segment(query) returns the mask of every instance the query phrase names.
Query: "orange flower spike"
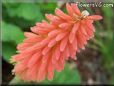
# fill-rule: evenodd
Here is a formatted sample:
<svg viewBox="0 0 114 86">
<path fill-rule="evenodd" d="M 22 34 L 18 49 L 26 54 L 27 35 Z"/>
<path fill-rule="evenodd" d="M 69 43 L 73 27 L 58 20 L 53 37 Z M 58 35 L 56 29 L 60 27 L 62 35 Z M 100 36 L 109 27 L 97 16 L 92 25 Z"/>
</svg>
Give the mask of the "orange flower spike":
<svg viewBox="0 0 114 86">
<path fill-rule="evenodd" d="M 33 32 L 25 32 L 26 39 L 22 43 L 17 46 L 17 50 L 20 52 L 16 55 L 12 56 L 12 58 L 11 60 L 16 63 L 14 67 L 13 74 L 14 72 L 16 76 L 17 74 L 22 80 L 29 81 L 41 81 L 48 77 L 48 80 L 52 80 L 54 75 L 54 70 L 60 71 L 64 68 L 65 60 L 68 60 L 69 58 L 76 59 L 76 52 L 80 50 L 80 49 L 84 49 L 84 47 L 87 43 L 87 39 L 88 40 L 94 36 L 94 33 L 95 29 L 93 25 L 93 21 L 102 19 L 103 18 L 99 15 L 95 15 L 89 16 L 89 14 L 87 10 L 80 12 L 80 11 L 75 3 L 71 3 L 71 5 L 70 6 L 67 2 L 66 7 L 68 14 L 66 14 L 59 9 L 57 8 L 55 11 L 55 15 L 50 14 L 46 14 L 46 18 L 50 21 L 48 22 L 47 22 L 44 20 L 43 19 L 42 23 L 36 23 L 36 26 L 32 27 L 31 30 Z"/>
</svg>

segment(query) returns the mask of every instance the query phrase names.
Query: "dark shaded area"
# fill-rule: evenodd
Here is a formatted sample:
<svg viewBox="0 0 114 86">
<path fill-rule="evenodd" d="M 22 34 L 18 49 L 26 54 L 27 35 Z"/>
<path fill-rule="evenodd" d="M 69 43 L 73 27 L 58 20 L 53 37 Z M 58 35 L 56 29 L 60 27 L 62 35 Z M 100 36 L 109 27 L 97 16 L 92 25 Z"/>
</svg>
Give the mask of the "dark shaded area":
<svg viewBox="0 0 114 86">
<path fill-rule="evenodd" d="M 13 78 L 14 77 L 11 73 L 12 69 L 13 69 L 13 65 L 10 64 L 3 59 L 2 60 L 2 84 L 4 85 L 8 85 L 8 84 Z"/>
<path fill-rule="evenodd" d="M 82 82 L 86 84 L 89 84 L 87 83 L 92 84 L 107 84 L 108 83 L 107 80 L 108 82 L 108 77 L 109 77 L 105 70 L 106 69 L 103 69 L 101 62 L 101 55 L 99 51 L 97 51 L 94 49 L 86 47 L 86 49 L 81 51 L 81 52 L 77 54 L 78 62 L 78 66 L 77 66 L 82 79 Z"/>
</svg>

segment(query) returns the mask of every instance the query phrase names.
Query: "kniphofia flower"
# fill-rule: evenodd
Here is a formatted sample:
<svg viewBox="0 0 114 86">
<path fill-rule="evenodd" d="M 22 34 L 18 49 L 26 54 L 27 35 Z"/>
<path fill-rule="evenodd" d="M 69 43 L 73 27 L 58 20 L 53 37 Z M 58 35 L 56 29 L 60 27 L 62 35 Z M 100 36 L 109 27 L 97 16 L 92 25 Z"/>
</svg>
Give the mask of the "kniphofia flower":
<svg viewBox="0 0 114 86">
<path fill-rule="evenodd" d="M 80 11 L 75 3 L 71 3 L 71 5 L 70 6 L 67 2 L 66 6 L 67 14 L 66 14 L 59 9 L 57 8 L 55 11 L 55 15 L 51 14 L 46 14 L 46 18 L 48 19 L 48 22 L 44 20 L 43 19 L 42 23 L 35 23 L 37 24 L 33 27 L 31 27 L 31 31 L 33 32 L 25 32 L 24 34 L 26 38 L 23 42 L 24 43 L 19 44 L 17 47 L 19 53 L 15 55 L 12 57 L 12 61 L 16 63 L 15 64 L 13 72 L 23 80 L 30 81 L 41 81 L 45 79 L 47 75 L 48 80 L 52 80 L 54 75 L 54 72 L 55 70 L 59 72 L 64 68 L 65 60 L 68 60 L 69 58 L 74 59 L 76 59 L 76 52 L 81 49 L 83 49 L 85 45 L 86 45 L 88 40 L 94 36 L 94 32 L 95 30 L 93 25 L 93 21 L 102 19 L 103 18 L 99 15 L 95 15 L 89 16 L 89 14 L 87 10 L 80 12 Z"/>
</svg>

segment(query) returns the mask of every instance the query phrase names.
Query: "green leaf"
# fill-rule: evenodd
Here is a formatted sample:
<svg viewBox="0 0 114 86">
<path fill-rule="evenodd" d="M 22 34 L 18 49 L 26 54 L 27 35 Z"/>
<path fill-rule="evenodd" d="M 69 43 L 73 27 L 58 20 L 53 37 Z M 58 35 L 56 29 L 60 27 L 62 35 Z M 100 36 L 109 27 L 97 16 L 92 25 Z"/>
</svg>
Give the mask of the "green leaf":
<svg viewBox="0 0 114 86">
<path fill-rule="evenodd" d="M 12 24 L 8 24 L 4 22 L 2 22 L 2 41 L 5 42 L 15 42 L 16 44 L 20 43 L 23 39 L 24 37 L 23 33 L 19 27 Z"/>
<path fill-rule="evenodd" d="M 2 50 L 3 58 L 7 61 L 9 62 L 9 60 L 11 57 L 11 56 L 15 54 L 16 48 L 13 44 L 7 42 L 3 42 L 2 45 Z"/>
<path fill-rule="evenodd" d="M 39 21 L 43 18 L 39 8 L 37 8 L 39 7 L 34 4 L 23 3 L 25 4 L 21 4 L 18 9 L 18 13 L 19 11 L 18 16 L 21 17 L 22 17 L 28 20 L 38 20 Z"/>
<path fill-rule="evenodd" d="M 37 4 L 29 3 L 19 3 L 21 4 L 17 4 L 17 6 L 16 6 L 12 4 L 5 4 L 5 5 L 7 9 L 6 9 L 9 15 L 9 16 L 13 17 L 17 16 L 15 17 L 23 18 L 27 20 L 31 20 L 37 22 L 35 21 L 40 21 L 44 18 L 43 17 L 40 11 L 39 6 L 35 5 Z"/>
<path fill-rule="evenodd" d="M 40 10 L 44 13 L 42 14 L 49 13 L 54 13 L 55 8 L 57 7 L 57 3 L 55 3 L 51 2 L 46 4 L 44 3 L 38 3 L 37 6 L 39 6 Z M 44 8 L 45 8 L 45 9 L 44 10 Z"/>
<path fill-rule="evenodd" d="M 113 9 L 110 7 L 102 7 L 102 10 L 104 14 L 105 18 L 112 18 L 113 16 Z"/>
<path fill-rule="evenodd" d="M 19 3 L 14 3 L 16 4 L 10 3 L 6 2 L 8 3 L 3 3 L 3 7 L 4 5 L 6 9 L 8 15 L 12 17 L 17 15 L 18 11 L 17 8 L 18 10 Z M 3 12 L 4 12 L 4 11 L 3 10 Z"/>
</svg>

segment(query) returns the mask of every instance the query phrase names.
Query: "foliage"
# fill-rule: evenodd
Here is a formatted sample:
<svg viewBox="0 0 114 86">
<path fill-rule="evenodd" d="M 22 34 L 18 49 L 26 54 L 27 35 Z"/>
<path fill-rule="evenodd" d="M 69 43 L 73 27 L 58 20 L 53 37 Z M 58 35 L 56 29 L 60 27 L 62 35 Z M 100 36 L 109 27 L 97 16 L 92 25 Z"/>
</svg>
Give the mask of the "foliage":
<svg viewBox="0 0 114 86">
<path fill-rule="evenodd" d="M 23 33 L 19 27 L 12 24 L 8 24 L 4 22 L 2 22 L 2 41 L 5 42 L 15 42 L 17 44 L 21 42 L 24 37 Z"/>
<path fill-rule="evenodd" d="M 14 55 L 16 50 L 15 46 L 12 44 L 7 42 L 3 42 L 2 48 L 3 56 L 6 61 L 10 61 L 8 60 L 10 59 L 12 55 Z"/>
<path fill-rule="evenodd" d="M 102 67 L 107 73 L 107 74 L 111 76 L 111 79 L 109 81 L 110 83 L 114 83 L 113 80 L 114 82 L 114 77 L 113 73 L 114 67 L 114 55 L 113 51 L 114 51 L 113 45 L 114 41 L 113 38 L 114 40 L 114 35 L 112 34 L 114 34 L 113 30 L 114 26 L 113 25 L 114 15 L 113 10 L 114 8 L 108 7 L 102 7 L 103 20 L 101 24 L 101 22 L 97 22 L 96 25 L 97 29 L 96 30 L 95 37 L 93 41 L 96 45 L 97 44 L 98 51 L 100 51 L 102 59 L 101 57 Z"/>
</svg>

